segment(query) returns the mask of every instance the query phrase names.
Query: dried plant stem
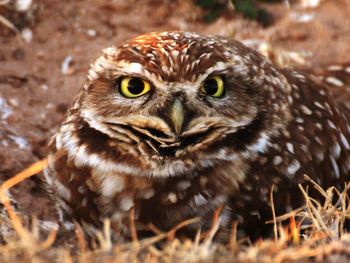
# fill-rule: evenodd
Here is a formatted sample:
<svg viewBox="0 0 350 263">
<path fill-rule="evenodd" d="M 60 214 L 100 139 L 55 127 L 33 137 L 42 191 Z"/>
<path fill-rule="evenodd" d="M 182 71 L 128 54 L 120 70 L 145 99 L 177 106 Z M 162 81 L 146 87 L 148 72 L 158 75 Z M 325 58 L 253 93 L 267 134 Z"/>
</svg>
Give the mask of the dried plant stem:
<svg viewBox="0 0 350 263">
<path fill-rule="evenodd" d="M 133 209 L 130 210 L 129 219 L 129 225 L 130 231 L 132 242 L 136 243 L 134 244 L 137 245 L 138 243 L 138 239 L 137 232 L 135 224 L 135 210 Z"/>
<path fill-rule="evenodd" d="M 270 200 L 272 212 L 273 217 L 274 229 L 274 240 L 277 241 L 278 237 L 278 231 L 276 215 L 275 211 L 273 195 L 274 189 L 274 185 L 272 185 L 270 193 Z"/>
<path fill-rule="evenodd" d="M 23 242 L 27 242 L 29 246 L 29 244 L 33 242 L 35 235 L 31 234 L 23 225 L 22 221 L 17 215 L 10 203 L 9 197 L 8 196 L 7 191 L 14 186 L 28 178 L 42 171 L 48 164 L 48 158 L 42 160 L 35 163 L 26 169 L 7 180 L 0 186 L 0 201 L 4 206 L 8 214 L 13 227 L 16 232 L 19 236 Z M 48 239 L 40 245 L 43 249 L 44 248 L 53 243 L 56 237 L 56 231 L 52 231 L 49 235 Z M 58 159 L 63 156 L 63 152 L 57 152 L 54 157 Z"/>
</svg>

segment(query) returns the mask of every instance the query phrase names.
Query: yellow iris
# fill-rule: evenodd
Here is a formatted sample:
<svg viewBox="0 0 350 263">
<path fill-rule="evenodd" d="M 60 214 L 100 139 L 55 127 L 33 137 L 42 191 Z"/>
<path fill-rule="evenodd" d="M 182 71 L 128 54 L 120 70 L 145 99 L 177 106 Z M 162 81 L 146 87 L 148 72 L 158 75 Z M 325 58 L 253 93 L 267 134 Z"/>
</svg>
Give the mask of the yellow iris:
<svg viewBox="0 0 350 263">
<path fill-rule="evenodd" d="M 222 98 L 225 92 L 224 82 L 221 76 L 215 76 L 211 77 L 206 80 L 205 81 L 202 87 L 202 91 L 209 95 L 210 96 L 217 98 Z"/>
<path fill-rule="evenodd" d="M 146 81 L 140 78 L 132 77 L 123 77 L 120 83 L 120 93 L 124 96 L 128 98 L 136 98 L 145 94 L 151 90 L 151 88 L 150 84 Z"/>
</svg>

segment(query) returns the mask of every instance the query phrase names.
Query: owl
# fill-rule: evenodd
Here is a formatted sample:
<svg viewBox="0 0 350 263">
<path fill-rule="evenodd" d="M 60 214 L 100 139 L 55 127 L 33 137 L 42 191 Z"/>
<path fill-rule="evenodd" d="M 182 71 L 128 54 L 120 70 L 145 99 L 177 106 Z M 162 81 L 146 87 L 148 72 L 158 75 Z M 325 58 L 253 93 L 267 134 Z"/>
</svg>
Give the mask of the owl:
<svg viewBox="0 0 350 263">
<path fill-rule="evenodd" d="M 304 203 L 298 184 L 306 185 L 305 174 L 323 187 L 334 185 L 340 188 L 348 178 L 350 167 L 350 129 L 346 107 L 336 102 L 324 83 L 318 79 L 293 70 L 278 68 L 257 52 L 232 39 L 186 32 L 160 32 L 139 36 L 118 47 L 108 47 L 90 68 L 86 81 L 58 131 L 53 137 L 49 146 L 49 164 L 43 175 L 47 191 L 58 209 L 61 219 L 79 223 L 88 236 L 94 236 L 103 225 L 104 219 L 109 219 L 114 238 L 130 239 L 129 218 L 133 212 L 137 232 L 147 235 L 149 223 L 164 231 L 168 230 L 184 220 L 196 217 L 198 221 L 180 230 L 180 235 L 191 236 L 199 230 L 206 231 L 211 227 L 213 213 L 221 207 L 219 235 L 225 237 L 229 233 L 232 222 L 238 222 L 240 234 L 252 237 L 267 235 L 270 230 L 264 222 L 272 218 L 270 195 L 273 187 L 274 205 L 277 216 L 300 206 Z M 59 150 L 64 156 L 58 159 L 53 156 Z"/>
</svg>

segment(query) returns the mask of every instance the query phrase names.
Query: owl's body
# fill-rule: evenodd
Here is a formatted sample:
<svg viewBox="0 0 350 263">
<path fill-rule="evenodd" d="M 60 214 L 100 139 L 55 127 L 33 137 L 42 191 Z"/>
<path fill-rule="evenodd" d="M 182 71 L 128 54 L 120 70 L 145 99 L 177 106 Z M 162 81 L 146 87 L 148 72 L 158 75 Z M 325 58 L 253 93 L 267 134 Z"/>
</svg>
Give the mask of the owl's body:
<svg viewBox="0 0 350 263">
<path fill-rule="evenodd" d="M 350 130 L 347 118 L 323 84 L 319 81 L 296 72 L 278 69 L 269 63 L 263 56 L 235 41 L 224 38 L 177 32 L 153 33 L 136 38 L 117 48 L 108 48 L 90 69 L 87 80 L 62 125 L 50 143 L 50 163 L 44 174 L 48 190 L 64 218 L 79 222 L 90 236 L 101 227 L 105 218 L 110 218 L 115 236 L 129 237 L 128 228 L 130 211 L 134 211 L 137 228 L 141 230 L 150 223 L 164 231 L 187 219 L 200 216 L 200 223 L 188 226 L 184 233 L 194 233 L 200 228 L 205 231 L 210 225 L 214 211 L 222 206 L 221 232 L 229 231 L 232 220 L 238 220 L 246 234 L 252 235 L 272 217 L 269 199 L 271 189 L 274 184 L 275 207 L 278 214 L 303 205 L 297 184 L 305 182 L 304 173 L 323 186 L 340 186 L 347 180 L 350 167 Z M 56 161 L 52 155 L 57 151 L 64 151 L 64 156 Z"/>
</svg>

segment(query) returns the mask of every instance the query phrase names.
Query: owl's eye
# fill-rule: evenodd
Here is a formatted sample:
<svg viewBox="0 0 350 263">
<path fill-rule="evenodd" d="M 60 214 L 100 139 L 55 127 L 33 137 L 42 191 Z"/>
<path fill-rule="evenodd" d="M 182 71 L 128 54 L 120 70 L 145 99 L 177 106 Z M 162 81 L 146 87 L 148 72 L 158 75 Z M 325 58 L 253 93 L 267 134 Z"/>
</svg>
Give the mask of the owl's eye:
<svg viewBox="0 0 350 263">
<path fill-rule="evenodd" d="M 151 88 L 150 84 L 146 81 L 140 78 L 132 77 L 123 77 L 120 82 L 119 89 L 121 94 L 126 97 L 129 98 L 136 98 L 145 94 L 151 90 Z"/>
<path fill-rule="evenodd" d="M 221 76 L 214 76 L 212 77 L 211 77 L 206 80 L 205 81 L 202 87 L 202 91 L 208 95 L 216 98 L 220 98 L 224 96 L 225 92 L 224 82 Z"/>
</svg>

